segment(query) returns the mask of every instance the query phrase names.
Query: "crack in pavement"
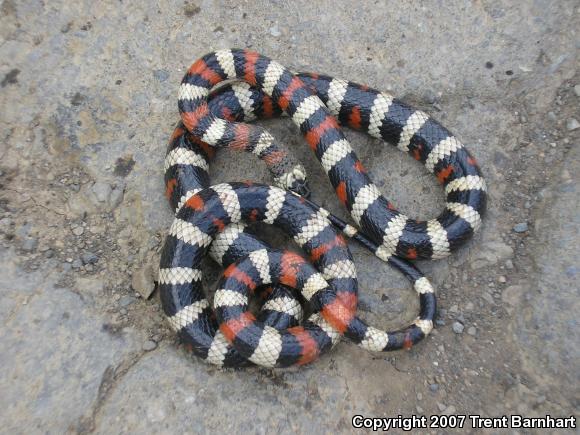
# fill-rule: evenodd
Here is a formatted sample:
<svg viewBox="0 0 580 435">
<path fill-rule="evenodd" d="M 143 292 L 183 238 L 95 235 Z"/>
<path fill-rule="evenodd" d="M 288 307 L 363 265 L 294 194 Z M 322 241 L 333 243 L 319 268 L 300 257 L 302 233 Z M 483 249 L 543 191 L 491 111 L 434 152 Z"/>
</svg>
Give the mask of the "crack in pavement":
<svg viewBox="0 0 580 435">
<path fill-rule="evenodd" d="M 75 424 L 71 424 L 68 429 L 68 433 L 81 435 L 93 433 L 96 429 L 96 422 L 101 410 L 111 395 L 119 381 L 123 379 L 127 374 L 141 359 L 147 352 L 133 352 L 131 355 L 115 367 L 109 365 L 103 373 L 97 394 L 97 398 L 92 405 L 88 413 L 81 417 Z"/>
</svg>

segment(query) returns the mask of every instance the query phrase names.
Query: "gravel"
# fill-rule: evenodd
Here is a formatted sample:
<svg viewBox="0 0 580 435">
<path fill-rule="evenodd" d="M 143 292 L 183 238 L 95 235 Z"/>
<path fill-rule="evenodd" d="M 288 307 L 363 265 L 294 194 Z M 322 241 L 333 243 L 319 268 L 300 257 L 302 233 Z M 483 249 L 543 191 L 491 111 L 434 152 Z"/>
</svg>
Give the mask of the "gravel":
<svg viewBox="0 0 580 435">
<path fill-rule="evenodd" d="M 521 304 L 523 294 L 525 291 L 524 287 L 520 285 L 513 285 L 505 288 L 502 293 L 502 301 L 505 305 L 509 312 L 511 307 L 515 307 L 514 308 Z"/>
<path fill-rule="evenodd" d="M 483 244 L 481 248 L 473 253 L 473 258 L 471 262 L 471 268 L 477 270 L 486 267 L 495 265 L 500 262 L 503 262 L 513 257 L 514 253 L 512 247 L 501 241 L 490 241 Z"/>
<path fill-rule="evenodd" d="M 573 131 L 579 128 L 580 128 L 580 123 L 577 119 L 573 118 L 570 118 L 567 120 L 566 127 L 568 131 Z"/>
<path fill-rule="evenodd" d="M 112 191 L 110 184 L 103 182 L 98 181 L 93 184 L 92 188 L 92 192 L 93 192 L 97 201 L 101 203 L 104 203 L 108 201 Z"/>
<path fill-rule="evenodd" d="M 124 186 L 116 186 L 111 192 L 109 198 L 109 206 L 111 210 L 116 208 L 122 203 L 124 196 Z"/>
<path fill-rule="evenodd" d="M 155 283 L 156 273 L 157 269 L 151 260 L 144 265 L 133 272 L 131 280 L 131 287 L 139 294 L 145 299 L 148 299 L 152 294 L 155 288 Z"/>
<path fill-rule="evenodd" d="M 153 73 L 155 79 L 161 82 L 165 82 L 169 77 L 170 75 L 168 71 L 162 69 L 160 70 L 155 70 Z"/>
<path fill-rule="evenodd" d="M 575 329 L 578 236 L 574 195 L 577 190 L 576 130 L 567 130 L 567 119 L 579 120 L 575 84 L 575 0 L 562 0 L 556 9 L 546 0 L 515 2 L 490 0 L 475 9 L 441 1 L 427 12 L 406 1 L 394 8 L 384 1 L 353 11 L 349 2 L 276 1 L 232 2 L 189 0 L 170 5 L 147 2 L 104 3 L 97 8 L 89 2 L 31 2 L 6 0 L 0 15 L 2 70 L 0 74 L 3 130 L 0 175 L 0 288 L 1 346 L 2 429 L 9 433 L 186 433 L 193 427 L 200 433 L 348 433 L 353 411 L 367 416 L 454 413 L 514 414 L 525 408 L 539 415 L 572 415 L 578 398 L 571 362 L 578 359 L 578 341 Z M 404 99 L 440 121 L 466 143 L 488 180 L 490 199 L 481 230 L 465 246 L 446 259 L 419 264 L 438 289 L 441 314 L 434 332 L 410 352 L 398 352 L 388 356 L 367 354 L 345 340 L 311 365 L 289 370 L 263 369 L 219 370 L 196 359 L 164 320 L 159 298 L 153 292 L 161 250 L 173 217 L 163 193 L 163 154 L 173 124 L 179 119 L 175 102 L 180 79 L 191 61 L 209 51 L 229 46 L 254 48 L 293 69 L 316 71 L 370 85 Z M 383 193 L 411 217 L 424 220 L 437 216 L 445 207 L 444 190 L 410 156 L 347 129 L 357 153 Z M 401 276 L 355 244 L 350 243 L 367 311 L 359 313 L 369 324 L 396 329 L 417 315 L 420 301 Z M 343 218 L 349 218 L 297 129 L 286 119 L 261 123 L 277 138 L 291 146 L 308 170 L 315 200 Z M 232 155 L 223 150 L 211 165 L 211 183 L 244 180 L 272 184 L 264 164 L 248 153 Z M 205 264 L 205 289 L 211 294 L 218 271 Z M 26 238 L 38 239 L 38 248 L 27 253 L 20 249 Z M 529 231 L 518 235 L 512 228 L 517 222 L 528 222 Z M 464 324 L 463 335 L 455 335 L 453 322 Z M 166 339 L 151 352 L 157 333 Z M 356 410 L 344 405 L 345 399 L 356 399 Z M 144 270 L 145 259 L 151 259 L 153 272 Z M 274 246 L 288 247 L 276 238 Z"/>
<path fill-rule="evenodd" d="M 38 246 L 38 241 L 36 238 L 28 237 L 22 241 L 21 246 L 22 251 L 29 253 L 36 251 L 36 250 Z"/>
<path fill-rule="evenodd" d="M 118 303 L 120 307 L 126 307 L 134 303 L 136 300 L 137 299 L 132 296 L 126 295 L 120 298 Z"/>
<path fill-rule="evenodd" d="M 527 222 L 522 222 L 515 225 L 514 224 L 513 230 L 514 232 L 519 233 L 523 233 L 528 231 L 528 226 Z"/>
<path fill-rule="evenodd" d="M 452 405 L 447 406 L 442 412 L 443 414 L 448 415 L 454 415 L 456 412 L 456 407 Z"/>
<path fill-rule="evenodd" d="M 458 334 L 462 334 L 464 330 L 464 326 L 462 323 L 458 322 L 454 322 L 452 325 L 452 329 L 454 333 Z"/>
<path fill-rule="evenodd" d="M 80 269 L 83 265 L 83 263 L 81 259 L 75 259 L 72 263 L 71 265 L 73 269 Z"/>
<path fill-rule="evenodd" d="M 81 258 L 83 262 L 83 264 L 94 264 L 98 262 L 99 258 L 95 253 L 91 252 L 86 252 L 82 254 Z"/>
<path fill-rule="evenodd" d="M 157 348 L 157 344 L 156 342 L 151 340 L 148 340 L 143 343 L 142 348 L 145 351 L 151 351 Z"/>
<path fill-rule="evenodd" d="M 280 31 L 278 25 L 274 25 L 276 26 L 272 26 L 269 30 L 270 30 L 270 33 L 273 37 L 277 37 L 281 36 L 281 32 Z"/>
</svg>

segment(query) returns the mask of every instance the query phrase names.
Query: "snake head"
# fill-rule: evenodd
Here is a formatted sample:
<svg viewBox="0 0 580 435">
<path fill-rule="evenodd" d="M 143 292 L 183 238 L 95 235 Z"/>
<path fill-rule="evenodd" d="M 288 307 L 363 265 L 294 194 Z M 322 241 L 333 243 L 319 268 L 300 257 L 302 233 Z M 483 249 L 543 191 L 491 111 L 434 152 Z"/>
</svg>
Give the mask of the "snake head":
<svg viewBox="0 0 580 435">
<path fill-rule="evenodd" d="M 275 184 L 279 187 L 292 191 L 306 198 L 309 198 L 311 193 L 306 177 L 307 177 L 305 169 L 302 165 L 298 164 L 289 171 L 274 179 Z"/>
<path fill-rule="evenodd" d="M 288 189 L 289 190 L 294 192 L 308 199 L 310 197 L 311 193 L 310 189 L 306 180 L 295 180 L 292 184 Z"/>
</svg>

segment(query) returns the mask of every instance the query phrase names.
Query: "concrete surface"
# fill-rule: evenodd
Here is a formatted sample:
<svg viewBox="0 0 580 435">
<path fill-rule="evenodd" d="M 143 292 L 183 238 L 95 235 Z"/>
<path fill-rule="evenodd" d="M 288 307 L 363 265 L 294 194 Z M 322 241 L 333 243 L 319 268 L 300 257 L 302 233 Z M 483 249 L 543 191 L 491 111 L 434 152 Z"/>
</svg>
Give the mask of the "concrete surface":
<svg viewBox="0 0 580 435">
<path fill-rule="evenodd" d="M 509 414 L 571 416 L 579 406 L 578 263 L 579 118 L 578 31 L 580 24 L 577 1 L 372 2 L 310 1 L 49 2 L 4 0 L 0 4 L 0 231 L 2 239 L 0 247 L 0 433 L 202 433 L 227 431 L 233 433 L 350 433 L 352 415 L 380 416 L 445 413 Z M 202 54 L 223 47 L 250 47 L 294 69 L 323 72 L 388 90 L 433 115 L 460 137 L 480 162 L 490 187 L 490 203 L 483 229 L 474 240 L 447 260 L 419 264 L 437 287 L 441 309 L 435 334 L 412 351 L 372 356 L 345 342 L 310 366 L 299 369 L 224 371 L 204 365 L 179 346 L 163 319 L 156 292 L 146 301 L 130 285 L 151 285 L 146 267 L 156 267 L 159 247 L 172 219 L 163 194 L 162 165 L 165 144 L 177 119 L 176 92 L 185 69 Z M 406 214 L 425 219 L 442 209 L 444 193 L 418 163 L 375 140 L 348 131 L 354 147 L 380 187 Z M 381 327 L 398 327 L 414 319 L 418 303 L 406 282 L 366 252 L 352 246 L 361 279 L 361 314 Z M 310 174 L 315 200 L 340 215 L 345 216 L 319 166 L 288 119 L 265 122 L 274 135 L 294 147 Z M 211 171 L 215 182 L 249 179 L 269 181 L 265 168 L 250 157 L 220 153 Z M 213 278 L 219 270 L 207 264 Z"/>
</svg>

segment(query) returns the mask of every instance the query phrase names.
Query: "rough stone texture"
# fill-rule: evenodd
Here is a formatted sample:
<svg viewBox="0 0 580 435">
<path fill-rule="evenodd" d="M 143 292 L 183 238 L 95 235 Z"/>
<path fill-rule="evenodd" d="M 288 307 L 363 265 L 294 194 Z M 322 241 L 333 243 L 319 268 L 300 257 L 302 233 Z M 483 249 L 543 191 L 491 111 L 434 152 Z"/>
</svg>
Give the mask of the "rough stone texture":
<svg viewBox="0 0 580 435">
<path fill-rule="evenodd" d="M 580 381 L 580 374 L 577 369 L 580 358 L 578 323 L 577 313 L 580 308 L 578 289 L 580 248 L 577 231 L 570 231 L 580 226 L 580 203 L 578 199 L 580 184 L 577 177 L 575 180 L 565 180 L 560 184 L 550 188 L 540 206 L 545 211 L 538 214 L 535 226 L 535 230 L 538 235 L 537 246 L 539 251 L 543 249 L 543 255 L 536 256 L 534 272 L 538 275 L 537 281 L 530 280 L 525 292 L 518 302 L 521 312 L 516 322 L 516 335 L 523 345 L 524 362 L 539 377 L 544 378 L 563 391 L 577 392 Z M 570 151 L 564 169 L 569 172 L 577 171 L 580 160 L 580 150 L 576 147 Z"/>
<path fill-rule="evenodd" d="M 578 276 L 578 129 L 568 129 L 567 120 L 578 119 L 577 29 L 580 25 L 577 1 L 399 2 L 264 1 L 112 2 L 45 2 L 4 0 L 0 5 L 0 308 L 1 328 L 0 421 L 5 432 L 47 433 L 228 432 L 237 433 L 349 432 L 352 415 L 387 416 L 452 412 L 499 416 L 511 413 L 566 416 L 578 411 Z M 438 289 L 441 310 L 434 335 L 411 351 L 373 356 L 345 342 L 310 366 L 298 369 L 223 371 L 208 367 L 180 348 L 162 316 L 157 295 L 146 301 L 131 285 L 145 265 L 158 263 L 159 249 L 172 217 L 163 194 L 162 164 L 165 145 L 177 118 L 176 97 L 179 81 L 191 62 L 208 51 L 226 47 L 250 47 L 294 69 L 324 72 L 392 92 L 439 119 L 465 143 L 479 161 L 490 187 L 490 204 L 481 233 L 447 260 L 418 264 Z M 378 186 L 405 213 L 425 220 L 443 208 L 444 194 L 432 176 L 409 157 L 364 135 L 346 132 Z M 419 305 L 407 282 L 357 245 L 352 247 L 361 282 L 361 315 L 379 326 L 396 328 L 414 319 Z M 264 122 L 274 135 L 293 147 L 309 172 L 314 199 L 341 217 L 346 216 L 320 167 L 289 120 Z M 220 152 L 210 171 L 214 182 L 247 179 L 269 182 L 267 170 L 250 156 Z M 476 335 L 452 333 L 456 322 L 476 331 Z M 207 284 L 213 284 L 219 271 L 208 263 Z M 267 228 L 267 238 L 281 244 L 286 240 Z M 516 234 L 513 225 L 526 221 L 529 230 Z M 152 290 L 147 278 L 141 287 Z"/>
<path fill-rule="evenodd" d="M 135 357 L 140 332 L 128 327 L 118 330 L 109 329 L 107 316 L 94 312 L 92 299 L 97 296 L 85 288 L 55 288 L 54 282 L 39 273 L 23 274 L 8 261 L 8 256 L 15 254 L 8 250 L 1 253 L 0 261 L 0 297 L 2 301 L 0 316 L 2 323 L 0 338 L 3 350 L 0 354 L 2 394 L 0 398 L 0 408 L 2 412 L 2 431 L 8 433 L 60 433 L 68 427 L 75 427 L 79 421 L 90 421 L 92 408 L 99 405 L 99 394 L 107 381 L 108 374 L 125 361 Z"/>
</svg>

